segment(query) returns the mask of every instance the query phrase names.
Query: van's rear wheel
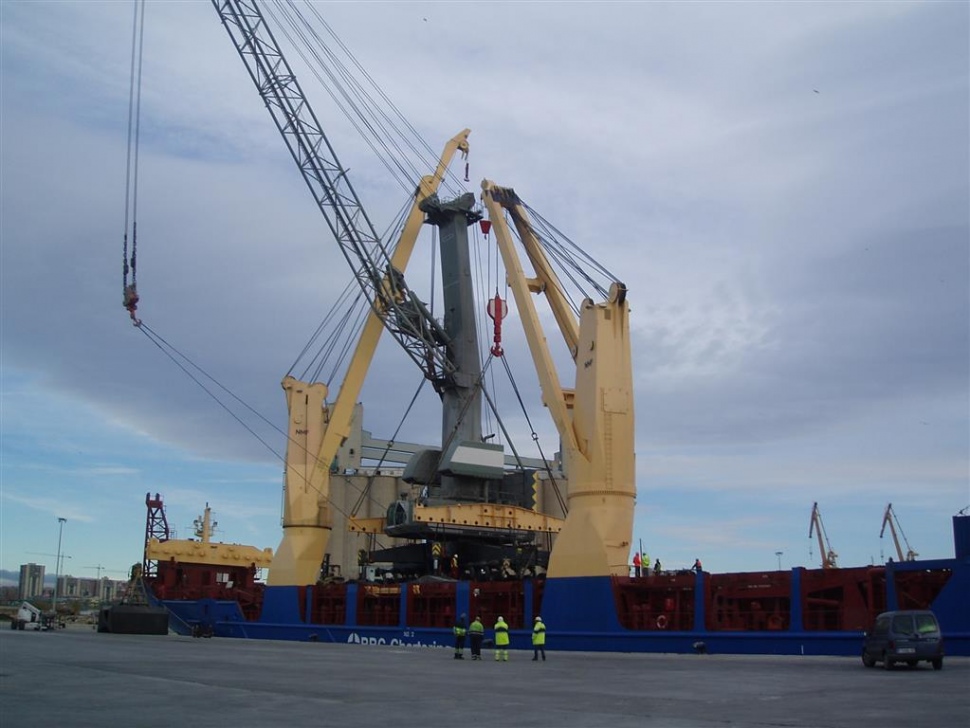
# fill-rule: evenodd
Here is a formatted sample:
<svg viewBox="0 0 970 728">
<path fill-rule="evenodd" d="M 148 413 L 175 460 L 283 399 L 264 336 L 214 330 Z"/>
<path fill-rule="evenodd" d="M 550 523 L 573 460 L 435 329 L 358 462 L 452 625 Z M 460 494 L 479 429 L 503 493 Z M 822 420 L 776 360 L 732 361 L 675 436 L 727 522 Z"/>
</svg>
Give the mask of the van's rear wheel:
<svg viewBox="0 0 970 728">
<path fill-rule="evenodd" d="M 870 668 L 875 667 L 875 659 L 871 657 L 868 653 L 864 652 L 862 654 L 862 661 L 865 667 Z"/>
<path fill-rule="evenodd" d="M 943 666 L 943 658 L 936 658 L 931 661 L 934 670 L 941 670 Z"/>
</svg>

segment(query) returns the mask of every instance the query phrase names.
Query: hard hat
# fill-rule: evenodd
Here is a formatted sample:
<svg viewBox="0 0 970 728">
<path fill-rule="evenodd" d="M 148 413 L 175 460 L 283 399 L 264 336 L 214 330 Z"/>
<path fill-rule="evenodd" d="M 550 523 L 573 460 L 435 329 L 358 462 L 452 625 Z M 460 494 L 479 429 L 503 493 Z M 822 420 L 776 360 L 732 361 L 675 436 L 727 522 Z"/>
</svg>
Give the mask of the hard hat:
<svg viewBox="0 0 970 728">
<path fill-rule="evenodd" d="M 536 616 L 534 621 L 541 622 L 542 620 L 540 616 Z"/>
<path fill-rule="evenodd" d="M 497 621 L 504 621 L 502 616 L 501 615 L 497 617 Z"/>
</svg>

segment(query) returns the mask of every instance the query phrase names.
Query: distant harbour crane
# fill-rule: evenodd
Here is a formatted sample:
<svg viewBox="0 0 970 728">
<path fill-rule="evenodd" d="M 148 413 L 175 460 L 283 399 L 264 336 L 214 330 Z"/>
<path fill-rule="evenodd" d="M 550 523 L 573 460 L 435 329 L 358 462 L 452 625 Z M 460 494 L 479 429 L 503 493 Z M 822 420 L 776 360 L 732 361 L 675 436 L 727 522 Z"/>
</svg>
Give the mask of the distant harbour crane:
<svg viewBox="0 0 970 728">
<path fill-rule="evenodd" d="M 93 569 L 97 570 L 97 580 L 96 595 L 103 604 L 104 598 L 105 585 L 101 577 L 102 572 L 109 573 L 121 573 L 126 574 L 129 572 L 109 569 L 100 564 L 96 565 L 82 567 L 86 569 Z"/>
<path fill-rule="evenodd" d="M 50 557 L 55 558 L 56 561 L 59 558 L 61 562 L 65 559 L 70 559 L 73 557 L 71 555 L 63 554 L 58 555 L 53 553 L 39 552 L 25 552 L 26 554 L 33 555 L 37 555 Z M 56 563 L 55 571 L 59 571 L 60 565 Z"/>
<path fill-rule="evenodd" d="M 902 528 L 892 507 L 892 503 L 889 503 L 885 511 L 879 538 L 883 538 L 887 524 L 889 527 L 899 561 L 915 561 L 919 554 L 912 549 L 902 530 Z M 904 555 L 897 533 L 897 529 L 905 544 L 907 549 Z"/>
<path fill-rule="evenodd" d="M 93 569 L 97 570 L 97 578 L 100 582 L 102 572 L 111 573 L 128 574 L 128 571 L 108 569 L 102 565 L 98 564 L 99 565 L 86 566 L 82 568 L 89 569 Z"/>
<path fill-rule="evenodd" d="M 838 568 L 837 561 L 838 554 L 832 549 L 823 525 L 820 511 L 817 502 L 815 502 L 812 509 L 809 536 L 810 540 L 814 535 L 817 536 L 820 553 L 822 557 L 822 569 Z"/>
</svg>

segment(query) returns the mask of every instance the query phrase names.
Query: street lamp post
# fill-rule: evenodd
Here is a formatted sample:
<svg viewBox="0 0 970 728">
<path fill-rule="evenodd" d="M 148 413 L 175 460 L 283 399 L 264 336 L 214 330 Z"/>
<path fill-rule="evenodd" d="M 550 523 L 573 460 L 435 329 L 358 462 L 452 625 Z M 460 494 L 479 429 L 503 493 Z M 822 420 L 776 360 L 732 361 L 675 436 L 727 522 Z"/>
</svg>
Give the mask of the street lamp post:
<svg viewBox="0 0 970 728">
<path fill-rule="evenodd" d="M 63 517 L 58 517 L 59 525 L 59 532 L 57 553 L 55 567 L 55 583 L 52 601 L 52 609 L 56 621 L 57 609 L 57 597 L 61 563 L 61 551 L 63 527 L 67 519 Z"/>
<path fill-rule="evenodd" d="M 778 560 L 778 570 L 780 571 L 782 570 L 781 559 L 782 554 L 783 556 L 783 551 L 776 551 L 775 554 Z"/>
</svg>

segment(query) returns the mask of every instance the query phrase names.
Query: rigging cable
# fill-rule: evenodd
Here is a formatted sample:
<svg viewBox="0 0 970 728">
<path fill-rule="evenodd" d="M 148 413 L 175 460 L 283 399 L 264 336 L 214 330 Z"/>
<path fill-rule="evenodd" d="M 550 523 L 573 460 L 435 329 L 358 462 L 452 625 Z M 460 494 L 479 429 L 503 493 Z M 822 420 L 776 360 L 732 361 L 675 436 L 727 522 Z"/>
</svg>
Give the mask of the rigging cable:
<svg viewBox="0 0 970 728">
<path fill-rule="evenodd" d="M 220 399 L 215 392 L 189 370 L 189 366 L 197 371 L 271 428 L 284 436 L 288 443 L 302 449 L 315 458 L 314 454 L 308 452 L 302 444 L 289 437 L 288 433 L 283 431 L 215 378 L 144 323 L 140 323 L 139 328 L 152 343 L 167 356 L 198 386 L 281 462 L 285 463 L 285 458 L 248 425 Z M 308 477 L 303 475 L 304 484 L 321 494 L 321 490 L 311 483 Z M 328 498 L 332 508 L 347 518 L 347 513 Z"/>
<path fill-rule="evenodd" d="M 425 377 L 421 377 L 417 388 L 408 406 L 392 436 L 387 442 L 387 444 L 375 468 L 375 475 L 378 474 L 381 467 L 388 453 L 395 444 L 399 433 L 415 404 L 418 397 L 424 386 L 428 381 Z M 374 479 L 369 477 L 367 486 L 362 491 L 358 499 L 354 505 L 350 515 L 355 518 L 368 493 L 370 486 Z"/>
<path fill-rule="evenodd" d="M 564 514 L 568 514 L 568 506 L 563 498 L 557 482 L 552 472 L 549 462 L 546 458 L 542 450 L 538 435 L 531 421 L 517 385 L 515 381 L 510 367 L 505 357 L 501 357 L 505 369 L 531 432 L 531 436 L 539 451 L 540 457 L 545 464 L 547 473 L 549 476 L 558 502 Z"/>
<path fill-rule="evenodd" d="M 198 371 L 250 411 L 272 427 L 278 430 L 272 423 L 204 370 L 193 362 L 146 324 L 140 322 L 139 327 L 149 340 L 167 356 L 222 408 L 279 459 L 284 459 L 277 451 L 262 438 L 222 401 L 215 394 L 212 390 L 190 371 L 179 359 L 183 360 Z"/>
<path fill-rule="evenodd" d="M 144 27 L 145 0 L 136 0 L 134 7 L 129 99 L 127 157 L 126 162 L 126 181 L 123 254 L 123 305 L 128 311 L 134 325 L 138 327 L 141 323 L 137 316 L 137 306 L 139 299 L 137 291 L 137 204 L 138 156 L 140 129 L 140 106 Z M 129 214 L 131 225 L 131 255 L 129 260 L 128 252 L 129 230 Z M 129 270 L 131 274 L 131 284 L 128 281 Z"/>
</svg>

